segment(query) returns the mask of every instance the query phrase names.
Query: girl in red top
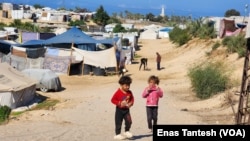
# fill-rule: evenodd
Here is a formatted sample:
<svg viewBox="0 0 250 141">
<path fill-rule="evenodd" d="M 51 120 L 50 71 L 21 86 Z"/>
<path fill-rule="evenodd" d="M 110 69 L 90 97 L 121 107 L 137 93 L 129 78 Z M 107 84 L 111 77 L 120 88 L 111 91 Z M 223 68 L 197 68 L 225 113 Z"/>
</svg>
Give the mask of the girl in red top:
<svg viewBox="0 0 250 141">
<path fill-rule="evenodd" d="M 129 132 L 132 122 L 130 112 L 130 107 L 133 106 L 134 102 L 134 97 L 132 91 L 128 89 L 130 89 L 130 84 L 132 83 L 132 79 L 128 76 L 122 76 L 119 80 L 120 88 L 118 88 L 111 99 L 111 101 L 115 106 L 116 104 L 115 119 L 115 130 L 116 136 L 115 134 L 114 139 L 122 139 L 129 138 L 133 137 L 132 133 Z M 124 119 L 125 121 L 125 131 L 124 135 L 125 136 L 121 135 L 121 128 L 123 120 Z"/>
</svg>

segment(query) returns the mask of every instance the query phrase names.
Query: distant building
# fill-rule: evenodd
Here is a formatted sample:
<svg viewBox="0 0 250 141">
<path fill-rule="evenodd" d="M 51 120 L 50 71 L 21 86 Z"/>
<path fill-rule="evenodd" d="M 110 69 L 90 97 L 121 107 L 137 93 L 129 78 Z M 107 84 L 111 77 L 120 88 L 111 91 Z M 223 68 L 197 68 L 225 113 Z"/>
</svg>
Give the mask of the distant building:
<svg viewBox="0 0 250 141">
<path fill-rule="evenodd" d="M 163 5 L 162 7 L 160 16 L 165 17 L 165 9 Z"/>
<path fill-rule="evenodd" d="M 113 30 L 117 24 L 115 23 L 111 23 L 113 24 L 109 24 L 104 27 L 106 33 L 107 32 L 113 32 Z M 134 24 L 121 24 L 121 26 L 125 28 L 127 30 L 134 29 Z"/>
</svg>

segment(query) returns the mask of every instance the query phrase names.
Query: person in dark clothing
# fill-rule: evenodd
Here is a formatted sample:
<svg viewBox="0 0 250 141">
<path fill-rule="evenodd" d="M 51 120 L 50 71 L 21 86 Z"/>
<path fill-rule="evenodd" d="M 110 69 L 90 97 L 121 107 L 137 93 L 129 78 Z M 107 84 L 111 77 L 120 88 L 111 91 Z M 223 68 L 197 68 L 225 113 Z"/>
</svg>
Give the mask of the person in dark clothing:
<svg viewBox="0 0 250 141">
<path fill-rule="evenodd" d="M 157 51 L 156 53 L 157 57 L 156 58 L 157 66 L 157 70 L 161 70 L 160 64 L 161 62 L 161 56 Z"/>
<path fill-rule="evenodd" d="M 119 65 L 119 76 L 122 75 L 120 76 L 124 76 L 124 74 L 127 70 L 126 69 L 126 65 L 125 67 L 127 57 L 125 56 L 124 58 L 120 60 Z"/>
<path fill-rule="evenodd" d="M 144 71 L 147 67 L 147 58 L 141 58 L 140 62 L 141 60 L 139 70 L 141 69 L 141 68 L 143 64 Z"/>
<path fill-rule="evenodd" d="M 119 80 L 120 87 L 119 87 L 113 95 L 111 99 L 111 102 L 116 106 L 115 115 L 115 134 L 114 139 L 120 139 L 120 140 L 133 137 L 132 133 L 130 132 L 129 131 L 131 127 L 132 121 L 130 113 L 130 108 L 133 106 L 134 102 L 134 97 L 132 92 L 130 89 L 130 84 L 132 83 L 132 79 L 128 76 L 122 76 Z M 121 135 L 121 129 L 123 120 L 125 120 L 125 131 L 124 135 Z"/>
</svg>

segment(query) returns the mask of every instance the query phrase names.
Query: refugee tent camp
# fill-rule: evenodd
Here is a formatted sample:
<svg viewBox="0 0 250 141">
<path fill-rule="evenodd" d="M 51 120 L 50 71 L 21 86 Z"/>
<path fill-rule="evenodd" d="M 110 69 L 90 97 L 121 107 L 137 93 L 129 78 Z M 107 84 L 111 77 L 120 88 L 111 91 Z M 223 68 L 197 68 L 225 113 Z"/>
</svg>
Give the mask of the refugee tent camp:
<svg viewBox="0 0 250 141">
<path fill-rule="evenodd" d="M 71 60 L 71 62 L 70 63 L 74 65 L 82 61 L 82 67 L 76 67 L 83 69 L 81 70 L 82 74 L 88 74 L 91 72 L 97 72 L 94 74 L 99 75 L 98 72 L 100 72 L 103 76 L 104 68 L 108 67 L 110 67 L 109 60 L 108 62 L 109 58 L 115 59 L 114 60 L 110 62 L 116 62 L 115 56 L 115 52 L 114 48 L 112 48 L 114 40 L 110 39 L 107 39 L 97 40 L 86 34 L 76 27 L 75 26 L 65 32 L 54 37 L 46 40 L 44 42 L 47 47 L 48 47 L 50 54 L 50 55 L 57 56 L 58 54 L 62 54 L 59 56 L 70 56 Z M 103 44 L 108 47 L 104 49 L 100 49 L 100 44 Z M 67 52 L 60 50 L 62 48 L 66 48 L 71 50 Z M 54 53 L 55 54 L 51 54 L 52 48 Z M 80 52 L 84 52 L 84 56 L 80 53 Z M 112 67 L 116 67 L 116 65 L 111 65 Z M 113 54 L 112 53 L 110 57 L 110 52 L 114 53 Z M 100 54 L 98 56 L 94 55 L 96 54 Z M 107 63 L 103 62 L 104 61 L 108 61 Z M 54 51 L 57 49 L 60 51 Z M 106 64 L 105 67 L 102 64 Z M 92 61 L 88 60 L 92 59 Z M 74 47 L 75 49 L 72 48 Z M 101 71 L 99 70 L 102 69 Z"/>
<path fill-rule="evenodd" d="M 0 76 L 0 106 L 7 106 L 12 109 L 30 104 L 34 98 L 35 97 L 36 89 L 36 80 L 34 80 L 26 76 L 22 73 L 9 65 L 10 64 L 4 63 L 0 63 L 0 69 L 1 67 Z"/>
<path fill-rule="evenodd" d="M 90 74 L 90 72 L 96 72 L 95 75 L 104 75 L 104 68 L 111 66 L 109 65 L 103 68 L 103 60 L 107 60 L 111 57 L 109 53 L 105 53 L 101 51 L 108 49 L 112 50 L 106 52 L 112 52 L 115 56 L 115 50 L 113 46 L 113 40 L 109 39 L 103 40 L 97 40 L 91 37 L 84 33 L 79 29 L 73 26 L 72 28 L 63 33 L 49 39 L 45 40 L 39 40 L 35 41 L 35 40 L 25 42 L 23 45 L 13 46 L 11 50 L 11 55 L 10 59 L 4 59 L 8 62 L 14 67 L 21 71 L 25 69 L 34 68 L 49 69 L 57 73 L 66 73 L 70 74 L 72 69 L 77 70 L 77 74 L 81 73 L 82 74 Z M 72 47 L 82 50 L 88 51 L 91 55 L 93 51 L 102 54 L 97 56 L 93 55 L 84 56 L 75 51 Z M 87 64 L 89 58 L 95 58 L 95 64 Z M 107 46 L 103 49 L 100 48 L 101 44 Z M 36 53 L 37 58 L 34 57 L 34 53 Z M 40 47 L 35 48 L 36 44 Z M 30 54 L 28 53 L 32 53 L 32 59 Z M 39 45 L 43 45 L 45 47 L 42 47 Z M 44 52 L 43 56 L 40 54 Z M 116 66 L 111 65 L 115 68 Z M 46 51 L 43 49 L 46 48 Z M 22 56 L 19 55 L 22 54 Z M 116 59 L 113 60 L 116 61 Z"/>
</svg>

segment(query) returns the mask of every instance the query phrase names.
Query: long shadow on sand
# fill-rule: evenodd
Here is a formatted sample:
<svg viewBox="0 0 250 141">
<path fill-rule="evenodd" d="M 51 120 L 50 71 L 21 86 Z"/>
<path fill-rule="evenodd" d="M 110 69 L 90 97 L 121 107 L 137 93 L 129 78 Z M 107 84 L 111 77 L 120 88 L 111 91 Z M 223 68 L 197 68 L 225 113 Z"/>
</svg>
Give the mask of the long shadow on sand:
<svg viewBox="0 0 250 141">
<path fill-rule="evenodd" d="M 131 138 L 128 140 L 135 140 L 142 139 L 143 138 L 152 136 L 152 132 L 151 134 L 139 135 L 135 135 Z"/>
</svg>

